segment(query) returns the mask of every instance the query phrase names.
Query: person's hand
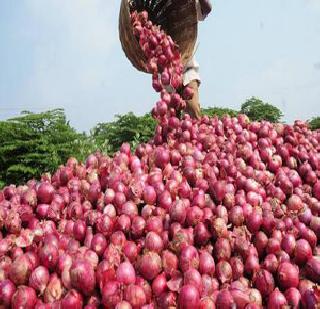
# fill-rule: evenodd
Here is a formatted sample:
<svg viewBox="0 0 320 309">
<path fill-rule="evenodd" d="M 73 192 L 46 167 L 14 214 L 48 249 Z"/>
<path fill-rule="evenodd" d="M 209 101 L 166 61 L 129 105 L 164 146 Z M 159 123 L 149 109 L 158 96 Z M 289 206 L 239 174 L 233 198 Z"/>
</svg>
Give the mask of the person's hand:
<svg viewBox="0 0 320 309">
<path fill-rule="evenodd" d="M 201 8 L 202 14 L 205 17 L 207 17 L 210 13 L 212 10 L 212 5 L 210 0 L 199 0 Z"/>
</svg>

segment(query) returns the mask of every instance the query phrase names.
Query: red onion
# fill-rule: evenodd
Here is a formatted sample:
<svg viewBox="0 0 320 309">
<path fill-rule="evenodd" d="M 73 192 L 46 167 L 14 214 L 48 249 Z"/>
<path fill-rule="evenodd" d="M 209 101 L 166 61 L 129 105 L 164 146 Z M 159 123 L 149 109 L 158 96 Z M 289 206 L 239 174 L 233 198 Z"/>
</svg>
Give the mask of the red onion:
<svg viewBox="0 0 320 309">
<path fill-rule="evenodd" d="M 226 261 L 220 261 L 216 266 L 216 275 L 219 281 L 223 284 L 231 281 L 232 279 L 232 269 L 230 264 Z"/>
<path fill-rule="evenodd" d="M 62 296 L 62 287 L 60 279 L 58 278 L 56 274 L 52 274 L 49 282 L 44 292 L 44 299 L 45 303 L 52 303 L 59 300 Z"/>
<path fill-rule="evenodd" d="M 219 308 L 232 308 L 236 306 L 236 305 L 233 298 L 231 292 L 225 289 L 222 289 L 217 296 L 216 303 L 216 307 Z"/>
<path fill-rule="evenodd" d="M 150 232 L 146 235 L 145 244 L 145 248 L 149 250 L 149 251 L 153 251 L 159 254 L 162 252 L 164 246 L 162 238 L 157 234 L 154 232 Z"/>
<path fill-rule="evenodd" d="M 28 282 L 29 277 L 32 271 L 32 264 L 29 258 L 25 255 L 21 255 L 16 258 L 13 262 L 10 267 L 9 276 L 10 280 L 17 286 L 21 285 L 29 283 Z"/>
<path fill-rule="evenodd" d="M 297 265 L 302 265 L 306 263 L 312 256 L 312 251 L 311 246 L 310 246 L 308 241 L 304 239 L 299 239 L 296 244 L 295 253 L 295 263 L 299 264 Z"/>
<path fill-rule="evenodd" d="M 203 251 L 200 253 L 199 262 L 199 270 L 201 274 L 206 274 L 213 275 L 215 272 L 215 264 L 212 255 L 205 251 Z"/>
<path fill-rule="evenodd" d="M 131 241 L 126 241 L 126 242 L 123 248 L 123 252 L 126 257 L 127 257 L 130 262 L 134 262 L 136 259 L 138 255 L 138 249 L 135 243 Z"/>
<path fill-rule="evenodd" d="M 119 282 L 113 281 L 108 281 L 104 286 L 101 293 L 102 295 L 102 301 L 103 305 L 107 308 L 112 308 L 116 306 L 122 299 L 121 294 L 121 287 Z"/>
<path fill-rule="evenodd" d="M 48 269 L 42 266 L 39 266 L 33 270 L 29 278 L 29 286 L 35 289 L 35 290 L 41 294 L 43 294 L 44 291 L 49 281 L 49 273 Z"/>
<path fill-rule="evenodd" d="M 132 264 L 129 262 L 124 262 L 120 264 L 116 272 L 116 278 L 118 282 L 122 283 L 127 285 L 135 283 L 136 280 L 135 271 Z"/>
<path fill-rule="evenodd" d="M 279 263 L 277 258 L 276 255 L 272 254 L 268 254 L 265 258 L 264 262 L 263 263 L 263 267 L 267 270 L 272 273 L 275 273 L 277 270 Z"/>
<path fill-rule="evenodd" d="M 179 308 L 183 309 L 192 308 L 198 308 L 200 303 L 200 298 L 198 290 L 195 286 L 191 285 L 184 285 L 181 289 L 180 291 L 178 300 Z"/>
<path fill-rule="evenodd" d="M 54 188 L 51 184 L 47 182 L 42 182 L 44 183 L 41 183 L 37 190 L 37 198 L 39 202 L 40 203 L 45 204 L 49 204 L 52 202 L 55 189 Z"/>
<path fill-rule="evenodd" d="M 11 300 L 11 308 L 15 309 L 22 308 L 30 309 L 34 308 L 35 305 L 37 300 L 36 294 L 33 288 L 22 285 L 18 287 Z"/>
<path fill-rule="evenodd" d="M 126 301 L 122 301 L 120 302 L 116 305 L 115 309 L 132 309 L 132 307 L 130 303 Z"/>
<path fill-rule="evenodd" d="M 301 300 L 301 295 L 298 289 L 291 287 L 285 291 L 284 295 L 287 301 L 288 305 L 293 307 L 298 308 L 300 304 Z"/>
<path fill-rule="evenodd" d="M 70 270 L 70 277 L 72 286 L 79 290 L 80 291 L 85 295 L 90 295 L 95 286 L 95 279 L 94 270 L 92 266 L 88 261 L 84 260 L 78 260 L 73 262 L 71 267 Z"/>
<path fill-rule="evenodd" d="M 299 268 L 294 265 L 288 262 L 285 262 L 280 264 L 278 268 L 277 273 L 279 284 L 282 288 L 286 289 L 292 287 L 297 287 L 299 283 Z"/>
<path fill-rule="evenodd" d="M 254 278 L 254 283 L 256 287 L 260 292 L 263 297 L 265 297 L 269 295 L 274 289 L 275 285 L 274 279 L 271 273 L 266 270 L 261 270 L 257 272 Z"/>
<path fill-rule="evenodd" d="M 318 283 L 320 283 L 320 257 L 318 256 L 314 256 L 310 258 L 306 265 L 306 270 L 308 278 L 309 278 L 315 282 Z"/>
<path fill-rule="evenodd" d="M 180 269 L 184 272 L 191 268 L 196 268 L 196 270 L 199 266 L 199 256 L 197 251 L 195 247 L 191 246 L 186 246 L 186 247 L 182 249 L 179 259 L 179 263 Z"/>
<path fill-rule="evenodd" d="M 97 253 L 100 257 L 103 254 L 107 246 L 107 242 L 105 237 L 103 234 L 99 233 L 98 233 L 94 235 L 91 242 L 91 249 Z"/>
<path fill-rule="evenodd" d="M 223 260 L 229 260 L 231 256 L 231 248 L 229 240 L 225 238 L 218 238 L 216 242 L 214 247 L 215 249 L 215 256 L 218 261 Z"/>
<path fill-rule="evenodd" d="M 232 276 L 234 280 L 236 280 L 243 276 L 244 270 L 244 265 L 242 259 L 239 257 L 231 257 L 230 262 L 229 260 L 232 270 Z"/>
<path fill-rule="evenodd" d="M 198 270 L 194 269 L 195 268 L 190 268 L 189 270 L 184 273 L 184 279 L 183 284 L 186 285 L 194 285 L 200 292 L 202 289 L 202 278 Z"/>
<path fill-rule="evenodd" d="M 290 234 L 285 234 L 281 242 L 281 248 L 287 253 L 291 256 L 293 254 L 296 247 L 296 241 L 294 235 Z"/>
<path fill-rule="evenodd" d="M 267 308 L 269 309 L 278 308 L 283 308 L 281 307 L 287 304 L 287 302 L 285 296 L 276 288 L 269 296 Z"/>
<path fill-rule="evenodd" d="M 9 308 L 11 303 L 12 297 L 14 294 L 16 290 L 16 289 L 15 285 L 9 280 L 8 279 L 4 280 L 0 280 L 0 305 L 2 305 Z"/>
<path fill-rule="evenodd" d="M 149 280 L 153 280 L 161 271 L 162 267 L 162 262 L 160 256 L 156 253 L 152 252 L 148 252 L 143 255 L 138 262 L 140 275 L 141 274 L 145 279 Z"/>
<path fill-rule="evenodd" d="M 136 309 L 140 308 L 147 303 L 145 293 L 142 288 L 136 285 L 130 285 L 125 289 L 124 294 L 124 299 L 129 302 L 132 306 L 132 308 Z"/>
<path fill-rule="evenodd" d="M 155 296 L 158 297 L 167 290 L 167 282 L 166 278 L 165 273 L 161 273 L 163 274 L 160 274 L 153 280 L 152 285 L 152 291 Z"/>
<path fill-rule="evenodd" d="M 54 245 L 48 244 L 42 247 L 39 252 L 40 263 L 45 267 L 49 269 L 49 270 L 53 270 L 56 265 L 57 264 L 59 255 L 58 254 L 58 249 Z"/>
<path fill-rule="evenodd" d="M 166 274 L 171 276 L 178 268 L 178 259 L 176 255 L 171 252 L 167 250 L 166 250 L 162 252 L 162 261 L 163 269 Z"/>
</svg>

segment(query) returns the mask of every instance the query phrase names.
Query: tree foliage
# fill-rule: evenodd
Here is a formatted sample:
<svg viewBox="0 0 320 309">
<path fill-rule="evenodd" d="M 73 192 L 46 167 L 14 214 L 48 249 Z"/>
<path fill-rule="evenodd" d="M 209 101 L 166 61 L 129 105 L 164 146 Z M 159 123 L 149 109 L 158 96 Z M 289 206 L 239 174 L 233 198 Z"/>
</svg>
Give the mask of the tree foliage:
<svg viewBox="0 0 320 309">
<path fill-rule="evenodd" d="M 252 97 L 242 104 L 240 112 L 247 115 L 252 121 L 259 121 L 266 120 L 275 123 L 280 121 L 283 116 L 281 110 L 274 106 L 268 103 L 266 103 L 259 99 L 255 97 Z"/>
<path fill-rule="evenodd" d="M 91 137 L 99 150 L 110 155 L 114 153 L 119 150 L 120 146 L 125 142 L 129 142 L 133 149 L 140 143 L 149 141 L 154 134 L 156 124 L 150 113 L 140 117 L 135 115 L 131 112 L 124 115 L 117 115 L 115 121 L 107 123 L 101 123 L 91 130 Z"/>
<path fill-rule="evenodd" d="M 81 159 L 86 155 L 83 151 L 81 146 L 85 136 L 76 132 L 67 121 L 63 110 L 58 109 L 46 112 L 37 114 L 27 112 L 23 112 L 21 116 L 5 121 L 0 121 L 0 182 L 11 183 L 22 183 L 34 177 L 39 177 L 42 173 L 54 171 L 60 164 L 65 163 L 69 156 L 74 156 Z"/>
<path fill-rule="evenodd" d="M 315 130 L 320 129 L 320 117 L 317 117 L 313 118 L 313 119 L 309 121 L 309 123 L 311 130 Z"/>
<path fill-rule="evenodd" d="M 204 115 L 208 115 L 209 117 L 216 116 L 221 117 L 225 115 L 229 115 L 229 116 L 233 117 L 237 116 L 239 112 L 235 110 L 227 108 L 214 107 L 211 107 L 207 108 L 203 108 L 202 110 L 202 114 Z"/>
</svg>

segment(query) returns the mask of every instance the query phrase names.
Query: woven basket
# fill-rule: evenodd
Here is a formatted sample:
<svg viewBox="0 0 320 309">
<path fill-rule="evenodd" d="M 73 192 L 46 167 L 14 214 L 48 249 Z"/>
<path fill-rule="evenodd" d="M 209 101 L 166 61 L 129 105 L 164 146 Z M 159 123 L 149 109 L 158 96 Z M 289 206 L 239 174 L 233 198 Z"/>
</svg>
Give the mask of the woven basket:
<svg viewBox="0 0 320 309">
<path fill-rule="evenodd" d="M 146 65 L 146 60 L 137 40 L 133 33 L 133 31 L 130 16 L 130 10 L 137 9 L 138 11 L 147 10 L 153 23 L 160 25 L 173 39 L 178 46 L 182 57 L 182 61 L 184 65 L 189 61 L 193 54 L 197 36 L 197 23 L 196 0 L 122 0 L 120 9 L 119 22 L 119 33 L 122 49 L 135 68 L 140 71 L 147 72 Z"/>
</svg>

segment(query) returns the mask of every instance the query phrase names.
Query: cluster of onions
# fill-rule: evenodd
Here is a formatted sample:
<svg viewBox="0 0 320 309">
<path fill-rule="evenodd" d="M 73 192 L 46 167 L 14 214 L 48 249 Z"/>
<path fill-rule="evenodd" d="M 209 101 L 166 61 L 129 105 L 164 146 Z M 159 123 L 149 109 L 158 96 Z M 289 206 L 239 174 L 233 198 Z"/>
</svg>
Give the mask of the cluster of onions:
<svg viewBox="0 0 320 309">
<path fill-rule="evenodd" d="M 315 308 L 320 301 L 320 132 L 311 132 L 305 123 L 298 121 L 292 126 L 265 122 L 250 122 L 246 116 L 211 118 L 205 116 L 198 120 L 192 120 L 187 114 L 180 120 L 175 113 L 184 105 L 183 96 L 178 95 L 181 76 L 181 61 L 172 40 L 150 22 L 146 13 L 132 14 L 135 32 L 139 37 L 150 68 L 161 80 L 154 78 L 154 87 L 161 91 L 162 103 L 156 106 L 154 113 L 159 122 L 154 139 L 148 143 L 140 144 L 133 152 L 126 142 L 112 158 L 98 153 L 90 155 L 84 165 L 72 157 L 52 175 L 44 174 L 40 181 L 31 180 L 22 186 L 9 185 L 0 192 L 0 308 L 114 308 L 118 309 L 189 308 L 207 309 L 214 308 Z M 176 92 L 168 93 L 162 86 L 169 86 L 167 79 Z M 179 106 L 171 106 L 177 99 Z"/>
</svg>

